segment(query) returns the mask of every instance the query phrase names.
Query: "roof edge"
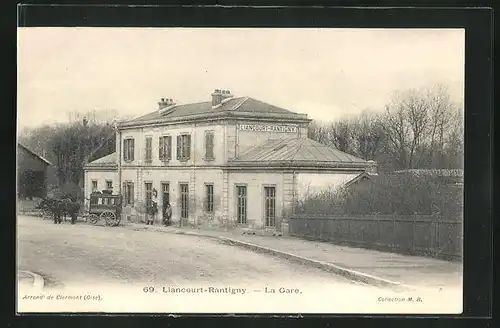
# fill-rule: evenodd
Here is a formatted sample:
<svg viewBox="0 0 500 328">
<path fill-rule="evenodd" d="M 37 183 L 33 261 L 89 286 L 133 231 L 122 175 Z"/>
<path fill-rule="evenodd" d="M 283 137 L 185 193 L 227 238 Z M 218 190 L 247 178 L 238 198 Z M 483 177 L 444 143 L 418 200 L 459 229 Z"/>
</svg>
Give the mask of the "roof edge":
<svg viewBox="0 0 500 328">
<path fill-rule="evenodd" d="M 260 113 L 247 112 L 227 111 L 221 111 L 223 112 L 198 114 L 188 115 L 176 118 L 155 119 L 137 122 L 131 121 L 121 122 L 117 124 L 118 130 L 122 130 L 133 127 L 152 126 L 185 123 L 190 123 L 198 121 L 206 122 L 207 120 L 234 119 L 239 119 L 243 120 L 248 119 L 257 119 L 261 120 L 270 119 L 278 119 L 285 122 L 302 123 L 309 123 L 313 120 L 307 117 L 307 114 L 290 114 Z"/>
<path fill-rule="evenodd" d="M 53 166 L 53 164 L 42 156 L 40 155 L 39 155 L 30 149 L 19 142 L 17 144 L 23 148 L 27 151 L 40 159 L 46 163 L 51 166 Z"/>
<path fill-rule="evenodd" d="M 357 169 L 365 169 L 370 167 L 369 163 L 363 162 L 342 162 L 326 161 L 322 162 L 316 161 L 295 161 L 283 160 L 261 161 L 238 161 L 232 160 L 228 162 L 229 165 L 240 166 L 258 166 L 265 167 L 270 166 L 287 167 L 306 168 L 304 167 L 311 168 L 320 167 L 336 169 L 336 168 Z"/>
</svg>

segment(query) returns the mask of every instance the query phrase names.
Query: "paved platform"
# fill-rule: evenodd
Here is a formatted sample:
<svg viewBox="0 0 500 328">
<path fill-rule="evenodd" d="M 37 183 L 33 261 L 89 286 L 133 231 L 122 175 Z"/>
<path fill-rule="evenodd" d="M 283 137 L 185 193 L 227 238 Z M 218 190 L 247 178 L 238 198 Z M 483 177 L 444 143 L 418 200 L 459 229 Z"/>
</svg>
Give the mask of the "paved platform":
<svg viewBox="0 0 500 328">
<path fill-rule="evenodd" d="M 296 255 L 302 257 L 318 261 L 330 263 L 337 266 L 406 285 L 418 286 L 434 288 L 462 288 L 463 267 L 461 263 L 445 261 L 426 257 L 412 256 L 383 252 L 360 248 L 335 245 L 330 243 L 304 240 L 292 237 L 265 235 L 255 235 L 243 234 L 244 230 L 225 231 L 219 230 L 205 230 L 189 228 L 150 226 L 143 224 L 127 223 L 128 228 L 152 230 L 171 233 L 192 234 L 203 235 L 209 237 L 224 237 L 259 246 Z"/>
</svg>

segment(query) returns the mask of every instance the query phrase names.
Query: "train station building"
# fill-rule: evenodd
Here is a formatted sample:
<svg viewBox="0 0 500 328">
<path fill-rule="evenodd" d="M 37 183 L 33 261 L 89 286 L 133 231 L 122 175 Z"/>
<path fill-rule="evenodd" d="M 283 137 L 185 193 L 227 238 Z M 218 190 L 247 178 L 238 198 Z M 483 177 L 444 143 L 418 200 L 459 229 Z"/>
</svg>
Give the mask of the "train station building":
<svg viewBox="0 0 500 328">
<path fill-rule="evenodd" d="M 145 205 L 150 201 L 154 192 L 158 195 L 159 212 L 168 202 L 173 206 L 173 222 L 196 226 L 211 226 L 279 229 L 293 210 L 293 204 L 298 200 L 320 189 L 344 184 L 364 173 L 374 171 L 375 163 L 358 158 L 307 138 L 308 125 L 311 120 L 305 115 L 274 106 L 250 97 L 236 97 L 226 90 L 215 90 L 205 102 L 178 105 L 171 98 L 162 98 L 157 109 L 146 115 L 118 124 L 116 136 L 116 152 L 87 164 L 85 168 L 85 194 L 88 199 L 92 190 L 113 189 L 113 193 L 121 193 L 124 200 L 123 219 L 139 222 L 144 220 Z"/>
</svg>

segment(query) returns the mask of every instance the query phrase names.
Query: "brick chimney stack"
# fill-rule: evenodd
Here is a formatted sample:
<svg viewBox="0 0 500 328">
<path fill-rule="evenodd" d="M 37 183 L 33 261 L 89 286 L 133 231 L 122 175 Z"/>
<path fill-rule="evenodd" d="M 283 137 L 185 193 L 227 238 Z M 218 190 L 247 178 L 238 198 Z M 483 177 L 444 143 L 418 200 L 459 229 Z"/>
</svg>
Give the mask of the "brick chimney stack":
<svg viewBox="0 0 500 328">
<path fill-rule="evenodd" d="M 176 103 L 172 100 L 174 99 L 168 98 L 161 98 L 160 102 L 158 102 L 159 109 L 160 111 L 166 108 L 171 107 L 176 105 Z"/>
<path fill-rule="evenodd" d="M 232 98 L 233 96 L 229 90 L 218 89 L 214 89 L 216 90 L 211 94 L 212 98 L 212 107 L 215 108 L 219 107 L 224 101 L 225 99 Z"/>
</svg>

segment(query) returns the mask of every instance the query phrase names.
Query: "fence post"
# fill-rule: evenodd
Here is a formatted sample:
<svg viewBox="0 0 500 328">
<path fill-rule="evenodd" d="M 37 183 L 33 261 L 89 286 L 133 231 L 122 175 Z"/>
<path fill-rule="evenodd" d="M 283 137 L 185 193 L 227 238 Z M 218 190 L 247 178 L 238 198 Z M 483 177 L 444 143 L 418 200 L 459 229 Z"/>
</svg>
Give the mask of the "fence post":
<svg viewBox="0 0 500 328">
<path fill-rule="evenodd" d="M 436 253 L 437 255 L 440 251 L 440 241 L 439 230 L 440 222 L 438 217 L 436 217 L 436 226 L 435 224 L 436 230 Z"/>
<path fill-rule="evenodd" d="M 348 217 L 347 223 L 348 221 L 348 236 L 347 240 L 349 241 L 352 240 L 351 231 L 351 221 Z"/>
<path fill-rule="evenodd" d="M 416 247 L 415 245 L 416 241 L 416 226 L 417 222 L 416 219 L 416 214 L 414 214 L 413 222 L 412 237 L 412 252 L 415 253 Z"/>
<path fill-rule="evenodd" d="M 380 220 L 378 217 L 376 221 L 377 229 L 377 243 L 380 243 Z"/>
<path fill-rule="evenodd" d="M 322 217 L 320 220 L 321 224 L 320 222 L 320 240 L 324 239 L 323 238 L 324 223 L 324 219 Z"/>
<path fill-rule="evenodd" d="M 394 215 L 392 215 L 393 227 L 393 245 L 396 246 L 396 219 Z"/>
</svg>

